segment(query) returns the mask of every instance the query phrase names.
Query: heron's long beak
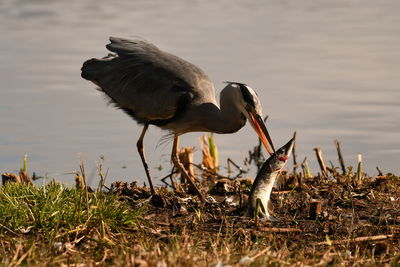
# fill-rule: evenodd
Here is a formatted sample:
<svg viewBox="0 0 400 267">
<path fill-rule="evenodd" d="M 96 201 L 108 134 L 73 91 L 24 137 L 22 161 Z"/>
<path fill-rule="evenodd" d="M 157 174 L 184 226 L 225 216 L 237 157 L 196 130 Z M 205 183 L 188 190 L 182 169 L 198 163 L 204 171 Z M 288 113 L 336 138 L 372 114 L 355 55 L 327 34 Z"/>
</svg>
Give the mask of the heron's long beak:
<svg viewBox="0 0 400 267">
<path fill-rule="evenodd" d="M 271 138 L 261 116 L 251 111 L 248 111 L 249 117 L 250 117 L 250 121 L 265 147 L 269 154 L 271 155 L 276 152 L 271 139 Z M 268 144 L 269 143 L 272 149 L 272 152 Z"/>
</svg>

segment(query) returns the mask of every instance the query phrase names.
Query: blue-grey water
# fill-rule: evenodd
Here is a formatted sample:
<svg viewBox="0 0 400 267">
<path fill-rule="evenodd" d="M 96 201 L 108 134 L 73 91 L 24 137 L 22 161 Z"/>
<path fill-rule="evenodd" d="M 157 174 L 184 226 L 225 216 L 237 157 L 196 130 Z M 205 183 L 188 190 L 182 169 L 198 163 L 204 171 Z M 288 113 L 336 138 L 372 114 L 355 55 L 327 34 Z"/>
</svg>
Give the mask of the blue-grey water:
<svg viewBox="0 0 400 267">
<path fill-rule="evenodd" d="M 376 174 L 375 166 L 379 166 L 384 172 L 400 172 L 400 2 L 396 0 L 274 1 L 185 1 L 181 0 L 161 1 L 129 1 L 79 0 L 61 1 L 39 0 L 0 0 L 0 7 L 0 128 L 0 173 L 19 170 L 24 153 L 29 157 L 29 170 L 70 183 L 74 176 L 67 173 L 78 169 L 80 158 L 84 158 L 92 183 L 96 183 L 95 165 L 100 155 L 104 155 L 109 180 L 144 180 L 144 174 L 135 144 L 141 130 L 128 116 L 109 106 L 92 84 L 80 78 L 80 66 L 88 58 L 105 56 L 108 36 L 141 37 L 198 65 L 209 74 L 219 92 L 223 87 L 222 81 L 229 80 L 245 82 L 257 91 L 262 101 L 264 114 L 269 116 L 268 125 L 276 146 L 282 145 L 297 131 L 297 153 L 300 161 L 307 155 L 314 172 L 318 170 L 312 148 L 317 146 L 322 148 L 325 158 L 338 164 L 333 140 L 340 139 L 346 164 L 355 164 L 358 152 L 363 154 L 365 170 L 371 174 Z M 240 163 L 258 140 L 251 126 L 247 125 L 236 134 L 215 136 L 222 163 L 229 157 Z M 157 145 L 164 133 L 152 126 L 145 139 L 146 151 L 153 175 L 157 181 L 170 170 L 169 155 L 172 143 Z M 198 146 L 199 133 L 185 135 L 181 143 L 187 146 Z M 200 155 L 196 154 L 195 161 L 200 162 Z"/>
</svg>

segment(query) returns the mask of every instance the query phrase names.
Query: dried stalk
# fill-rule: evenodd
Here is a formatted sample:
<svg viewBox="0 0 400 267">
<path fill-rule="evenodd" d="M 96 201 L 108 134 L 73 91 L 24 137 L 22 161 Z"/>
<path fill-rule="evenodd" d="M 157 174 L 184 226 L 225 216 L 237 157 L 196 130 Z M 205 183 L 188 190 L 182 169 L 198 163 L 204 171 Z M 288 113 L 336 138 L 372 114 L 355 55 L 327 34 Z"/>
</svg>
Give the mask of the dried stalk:
<svg viewBox="0 0 400 267">
<path fill-rule="evenodd" d="M 11 233 L 17 236 L 19 236 L 21 235 L 13 231 L 4 225 L 0 223 L 0 227 L 4 228 L 5 230 L 10 232 Z"/>
<path fill-rule="evenodd" d="M 378 172 L 378 173 L 379 176 L 383 176 L 383 174 L 381 170 L 380 170 L 378 166 L 376 166 L 376 168 Z"/>
<path fill-rule="evenodd" d="M 373 241 L 377 241 L 389 239 L 393 238 L 395 236 L 392 234 L 390 235 L 384 235 L 370 236 L 360 237 L 349 239 L 335 240 L 331 241 L 327 241 L 316 243 L 316 245 L 325 245 L 344 244 L 350 242 L 358 242 Z"/>
<path fill-rule="evenodd" d="M 89 221 L 90 215 L 89 200 L 88 189 L 86 175 L 84 163 L 83 159 L 81 159 L 81 163 L 80 167 L 81 173 L 83 180 L 85 192 L 85 196 L 87 212 L 87 221 Z"/>
<path fill-rule="evenodd" d="M 358 164 L 356 176 L 356 181 L 359 186 L 362 182 L 363 175 L 362 172 L 362 154 L 358 154 Z"/>
<path fill-rule="evenodd" d="M 9 182 L 21 183 L 21 181 L 20 176 L 14 173 L 3 173 L 2 176 L 2 184 L 4 185 Z"/>
<path fill-rule="evenodd" d="M 319 215 L 321 214 L 322 210 L 322 201 L 318 200 L 311 200 L 310 203 L 309 217 L 311 220 L 315 220 L 318 216 Z"/>
<path fill-rule="evenodd" d="M 83 186 L 83 179 L 81 175 L 77 172 L 76 171 L 75 178 L 75 186 L 77 189 L 82 188 L 83 188 L 84 184 Z"/>
<path fill-rule="evenodd" d="M 294 228 L 284 228 L 268 227 L 264 227 L 259 229 L 260 231 L 269 232 L 280 233 L 297 232 L 303 232 L 302 229 Z"/>
<path fill-rule="evenodd" d="M 187 171 L 190 177 L 194 177 L 195 174 L 193 164 L 193 155 L 194 147 L 182 147 L 179 152 L 178 154 L 180 161 L 183 165 L 184 167 Z"/>
<path fill-rule="evenodd" d="M 231 164 L 236 168 L 240 171 L 239 172 L 233 179 L 237 178 L 242 174 L 247 172 L 248 171 L 244 171 L 239 165 L 235 163 L 232 159 L 228 158 L 227 160 L 228 170 L 228 177 L 226 178 L 230 178 L 230 174 L 232 173 L 231 168 Z"/>
<path fill-rule="evenodd" d="M 341 150 L 340 143 L 338 140 L 333 141 L 335 142 L 336 147 L 338 155 L 339 162 L 341 166 L 343 176 L 344 175 L 346 174 L 346 168 L 344 162 L 344 161 Z"/>
<path fill-rule="evenodd" d="M 31 179 L 28 174 L 27 169 L 27 156 L 25 153 L 23 163 L 23 168 L 20 169 L 19 174 L 11 173 L 3 173 L 2 176 L 2 183 L 3 185 L 9 182 L 19 183 L 23 183 L 32 185 L 32 183 Z"/>
<path fill-rule="evenodd" d="M 316 151 L 316 155 L 322 174 L 322 176 L 326 178 L 327 176 L 328 178 L 326 165 L 323 158 L 321 149 L 319 147 L 315 147 L 317 148 L 314 148 L 315 153 Z"/>
</svg>

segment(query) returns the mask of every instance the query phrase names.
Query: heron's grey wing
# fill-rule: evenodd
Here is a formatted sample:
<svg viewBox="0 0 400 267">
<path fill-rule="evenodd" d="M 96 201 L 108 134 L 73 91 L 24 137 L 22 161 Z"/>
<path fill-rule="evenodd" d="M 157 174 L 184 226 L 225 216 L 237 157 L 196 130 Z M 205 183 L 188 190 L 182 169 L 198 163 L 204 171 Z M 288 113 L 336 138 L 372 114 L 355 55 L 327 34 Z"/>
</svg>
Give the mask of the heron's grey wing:
<svg viewBox="0 0 400 267">
<path fill-rule="evenodd" d="M 102 59 L 92 59 L 84 63 L 81 76 L 94 82 L 119 106 L 133 115 L 140 121 L 168 120 L 175 116 L 179 110 L 194 101 L 208 97 L 215 97 L 214 87 L 208 77 L 201 69 L 190 63 L 171 54 L 162 51 L 152 44 L 142 41 L 111 37 L 107 48 L 117 55 L 110 55 Z"/>
</svg>

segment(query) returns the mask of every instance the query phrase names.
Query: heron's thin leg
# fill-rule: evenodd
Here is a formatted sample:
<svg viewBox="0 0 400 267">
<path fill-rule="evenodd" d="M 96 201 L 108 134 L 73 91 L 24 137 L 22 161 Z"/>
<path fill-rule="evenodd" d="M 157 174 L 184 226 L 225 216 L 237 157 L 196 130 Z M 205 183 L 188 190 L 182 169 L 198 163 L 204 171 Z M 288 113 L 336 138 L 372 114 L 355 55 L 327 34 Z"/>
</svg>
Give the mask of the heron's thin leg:
<svg viewBox="0 0 400 267">
<path fill-rule="evenodd" d="M 150 175 L 149 171 L 148 166 L 145 159 L 144 150 L 143 140 L 146 132 L 148 128 L 148 124 L 146 124 L 143 129 L 141 134 L 137 142 L 137 148 L 143 164 L 146 174 L 149 184 L 151 190 L 151 194 L 154 195 L 155 193 L 155 192 L 152 181 Z"/>
<path fill-rule="evenodd" d="M 184 177 L 184 179 L 188 181 L 195 191 L 195 192 L 199 197 L 200 199 L 204 204 L 205 200 L 205 199 L 203 195 L 199 190 L 194 182 L 190 177 L 187 172 L 182 163 L 180 162 L 178 154 L 179 138 L 178 134 L 174 136 L 173 148 L 171 158 L 176 167 L 181 173 Z"/>
</svg>

